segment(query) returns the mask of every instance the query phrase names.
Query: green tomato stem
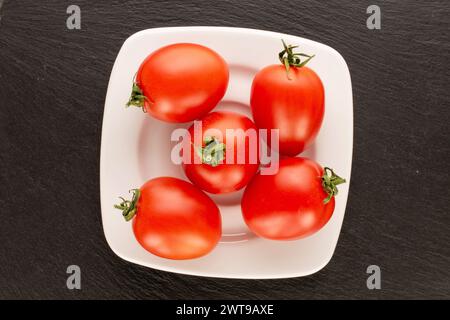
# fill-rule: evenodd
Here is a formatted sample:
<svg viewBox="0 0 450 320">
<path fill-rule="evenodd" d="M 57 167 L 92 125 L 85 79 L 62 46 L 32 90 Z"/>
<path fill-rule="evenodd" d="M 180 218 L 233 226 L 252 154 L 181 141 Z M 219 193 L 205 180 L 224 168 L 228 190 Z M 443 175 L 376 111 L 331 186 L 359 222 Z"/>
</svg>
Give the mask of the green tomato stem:
<svg viewBox="0 0 450 320">
<path fill-rule="evenodd" d="M 218 166 L 225 156 L 225 151 L 226 147 L 225 144 L 220 142 L 214 137 L 206 136 L 203 141 L 205 146 L 199 147 L 193 144 L 194 149 L 197 154 L 201 159 L 203 164 L 207 164 L 213 167 Z"/>
<path fill-rule="evenodd" d="M 333 170 L 327 167 L 325 167 L 323 176 L 321 178 L 322 182 L 322 186 L 324 190 L 328 195 L 323 201 L 325 205 L 326 204 L 331 200 L 331 198 L 338 194 L 337 184 L 338 185 L 346 182 L 346 180 L 342 178 L 335 174 Z"/>
<path fill-rule="evenodd" d="M 123 201 L 120 204 L 114 205 L 114 208 L 121 210 L 122 210 L 122 214 L 124 218 L 126 221 L 130 221 L 135 215 L 137 211 L 137 205 L 140 195 L 140 190 L 138 189 L 133 189 L 129 191 L 133 193 L 132 200 L 127 200 L 122 197 L 118 197 Z"/>
<path fill-rule="evenodd" d="M 142 90 L 139 85 L 136 81 L 136 75 L 133 80 L 132 89 L 132 91 L 129 99 L 126 105 L 126 107 L 133 106 L 137 107 L 142 108 L 143 112 L 147 112 L 146 108 L 145 107 L 145 103 L 147 100 L 147 103 L 151 104 L 150 100 L 144 95 Z"/>
<path fill-rule="evenodd" d="M 290 72 L 290 67 L 302 67 L 306 65 L 315 55 L 309 55 L 302 53 L 294 53 L 293 50 L 299 46 L 286 45 L 286 44 L 283 39 L 282 41 L 284 49 L 279 54 L 279 59 L 281 63 L 285 66 L 287 78 L 291 81 Z M 298 56 L 305 57 L 306 59 L 302 61 Z"/>
</svg>

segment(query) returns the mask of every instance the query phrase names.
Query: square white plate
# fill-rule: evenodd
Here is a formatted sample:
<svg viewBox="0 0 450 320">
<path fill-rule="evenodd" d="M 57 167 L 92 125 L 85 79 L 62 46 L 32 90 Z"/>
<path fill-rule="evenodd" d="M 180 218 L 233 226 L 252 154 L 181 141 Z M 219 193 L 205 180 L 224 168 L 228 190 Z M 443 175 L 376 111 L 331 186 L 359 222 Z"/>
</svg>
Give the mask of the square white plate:
<svg viewBox="0 0 450 320">
<path fill-rule="evenodd" d="M 100 167 L 101 206 L 104 231 L 108 244 L 119 257 L 134 263 L 166 271 L 203 276 L 230 278 L 247 278 L 254 279 L 295 277 L 309 275 L 322 269 L 331 259 L 338 239 L 345 211 L 351 172 L 353 135 L 353 111 L 351 81 L 348 68 L 342 56 L 335 50 L 323 44 L 295 36 L 251 29 L 216 27 L 177 27 L 144 30 L 133 35 L 126 40 L 117 57 L 110 77 L 103 118 Z M 221 209 L 223 224 L 223 237 L 217 247 L 208 255 L 198 259 L 183 261 L 176 261 L 160 258 L 145 251 L 134 238 L 131 223 L 126 223 L 119 211 L 113 208 L 120 195 L 127 195 L 129 189 L 139 187 L 148 179 L 160 176 L 173 176 L 187 180 L 180 166 L 173 165 L 170 158 L 171 147 L 176 143 L 170 140 L 171 131 L 180 125 L 169 124 L 154 119 L 137 108 L 124 109 L 129 97 L 133 78 L 140 64 L 149 53 L 163 46 L 174 43 L 187 42 L 202 44 L 215 50 L 228 62 L 230 70 L 230 83 L 224 98 L 217 108 L 238 111 L 250 116 L 249 103 L 251 83 L 256 72 L 266 65 L 279 63 L 277 56 L 282 47 L 281 38 L 290 44 L 298 45 L 303 52 L 317 55 L 307 64 L 322 78 L 325 90 L 325 115 L 322 127 L 314 145 L 302 154 L 336 170 L 348 182 L 340 186 L 334 214 L 326 226 L 314 235 L 302 240 L 281 242 L 265 240 L 252 235 L 247 228 L 241 216 L 240 203 L 242 191 L 226 196 L 212 196 Z M 190 124 L 181 124 L 184 128 Z"/>
</svg>

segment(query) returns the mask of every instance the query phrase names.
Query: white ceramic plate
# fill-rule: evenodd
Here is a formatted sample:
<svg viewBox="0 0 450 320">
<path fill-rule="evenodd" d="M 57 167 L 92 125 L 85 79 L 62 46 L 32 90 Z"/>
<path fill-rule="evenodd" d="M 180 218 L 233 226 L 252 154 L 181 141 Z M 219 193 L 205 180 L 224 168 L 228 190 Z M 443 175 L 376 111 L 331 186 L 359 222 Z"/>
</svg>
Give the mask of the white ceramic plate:
<svg viewBox="0 0 450 320">
<path fill-rule="evenodd" d="M 353 136 L 353 111 L 351 81 L 348 68 L 342 56 L 335 50 L 323 44 L 295 36 L 251 29 L 216 27 L 177 27 L 144 30 L 133 35 L 126 40 L 117 57 L 110 78 L 104 111 L 101 148 L 100 175 L 102 218 L 106 239 L 111 248 L 119 257 L 134 263 L 166 271 L 203 276 L 230 278 L 249 278 L 254 279 L 295 277 L 309 275 L 323 268 L 331 259 L 338 239 L 345 211 L 351 172 Z M 278 63 L 277 55 L 281 47 L 281 38 L 290 44 L 299 45 L 302 52 L 316 54 L 308 66 L 316 71 L 322 80 L 325 88 L 325 115 L 322 127 L 314 145 L 302 154 L 331 167 L 349 182 L 340 186 L 334 214 L 325 227 L 312 236 L 302 240 L 281 242 L 265 240 L 254 236 L 247 228 L 241 216 L 240 204 L 241 192 L 223 196 L 212 196 L 221 209 L 223 225 L 223 237 L 218 246 L 207 256 L 195 260 L 176 261 L 160 258 L 145 251 L 134 238 L 131 223 L 126 223 L 119 211 L 113 208 L 120 195 L 127 195 L 129 189 L 139 187 L 148 179 L 160 176 L 172 176 L 187 180 L 180 166 L 172 164 L 170 154 L 173 144 L 170 139 L 170 132 L 179 125 L 168 124 L 154 119 L 137 108 L 124 109 L 129 96 L 133 77 L 143 59 L 154 50 L 171 43 L 188 42 L 202 44 L 215 50 L 228 62 L 230 70 L 229 86 L 223 100 L 217 108 L 237 111 L 250 116 L 249 103 L 251 83 L 256 72 L 266 65 Z"/>
</svg>

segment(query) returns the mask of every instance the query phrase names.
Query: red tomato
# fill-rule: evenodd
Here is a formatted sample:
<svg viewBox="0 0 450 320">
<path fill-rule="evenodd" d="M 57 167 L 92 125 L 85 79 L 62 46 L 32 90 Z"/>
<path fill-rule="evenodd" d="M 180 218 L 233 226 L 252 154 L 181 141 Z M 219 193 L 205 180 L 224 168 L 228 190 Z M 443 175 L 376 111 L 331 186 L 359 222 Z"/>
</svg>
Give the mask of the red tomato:
<svg viewBox="0 0 450 320">
<path fill-rule="evenodd" d="M 320 129 L 324 114 L 324 87 L 318 75 L 312 70 L 304 65 L 312 56 L 302 63 L 292 51 L 292 46 L 285 46 L 285 50 L 279 54 L 287 55 L 280 57 L 284 65 L 271 65 L 259 71 L 254 78 L 251 91 L 251 107 L 255 124 L 260 128 L 268 129 L 268 143 L 270 143 L 270 129 L 279 129 L 279 152 L 284 155 L 294 156 L 300 153 L 313 141 Z"/>
<path fill-rule="evenodd" d="M 224 59 L 211 49 L 197 44 L 181 43 L 162 47 L 148 56 L 141 65 L 137 73 L 130 100 L 127 105 L 134 105 L 142 108 L 157 119 L 170 122 L 189 122 L 206 114 L 215 107 L 224 95 L 228 84 L 229 74 L 228 67 Z"/>
<path fill-rule="evenodd" d="M 183 156 L 183 168 L 187 177 L 198 187 L 210 193 L 226 193 L 235 191 L 245 187 L 257 171 L 259 166 L 258 149 L 258 136 L 257 129 L 253 122 L 248 118 L 242 115 L 231 112 L 213 112 L 201 119 L 201 125 L 202 133 L 197 142 L 195 139 L 194 124 L 189 129 L 189 136 L 185 140 L 192 145 L 186 147 L 191 149 L 191 158 Z M 227 129 L 233 129 L 235 134 L 227 139 Z M 218 136 L 214 135 L 210 130 L 216 130 Z"/>
<path fill-rule="evenodd" d="M 129 201 L 122 198 L 123 202 L 114 208 L 122 210 L 126 221 L 133 219 L 133 229 L 136 239 L 144 249 L 160 257 L 171 259 L 190 259 L 202 256 L 210 252 L 217 244 L 221 236 L 221 219 L 219 210 L 215 203 L 203 192 L 188 182 L 179 179 L 168 177 L 161 177 L 147 181 L 140 189 L 135 189 L 133 199 Z"/>
<path fill-rule="evenodd" d="M 308 236 L 318 231 L 328 222 L 332 215 L 335 205 L 334 197 L 337 193 L 336 185 L 346 181 L 339 177 L 329 168 L 324 169 L 317 163 L 306 158 L 284 158 L 279 163 L 279 172 L 274 175 L 265 175 L 257 174 L 247 187 L 244 193 L 241 205 L 244 219 L 249 228 L 256 234 L 262 237 L 275 240 L 293 240 Z"/>
</svg>

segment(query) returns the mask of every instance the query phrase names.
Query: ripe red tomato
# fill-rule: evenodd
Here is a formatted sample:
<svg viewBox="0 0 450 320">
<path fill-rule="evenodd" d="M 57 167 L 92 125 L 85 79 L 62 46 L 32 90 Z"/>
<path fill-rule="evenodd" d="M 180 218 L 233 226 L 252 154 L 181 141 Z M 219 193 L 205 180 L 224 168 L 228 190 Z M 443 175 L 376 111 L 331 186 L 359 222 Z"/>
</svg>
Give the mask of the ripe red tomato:
<svg viewBox="0 0 450 320">
<path fill-rule="evenodd" d="M 138 70 L 130 99 L 127 105 L 142 107 L 146 111 L 157 119 L 170 122 L 189 122 L 206 114 L 215 107 L 224 95 L 228 84 L 229 74 L 227 63 L 214 51 L 201 45 L 189 43 L 180 43 L 163 47 L 150 54 L 143 62 Z"/>
<path fill-rule="evenodd" d="M 179 179 L 168 177 L 161 177 L 147 181 L 140 189 L 133 190 L 134 194 L 131 202 L 122 198 L 123 202 L 114 207 L 123 211 L 123 215 L 127 221 L 133 218 L 133 229 L 136 239 L 144 249 L 160 257 L 171 259 L 193 259 L 209 253 L 217 244 L 221 236 L 221 219 L 219 210 L 215 203 L 203 192 L 188 182 Z"/>
<path fill-rule="evenodd" d="M 184 147 L 190 148 L 191 152 L 190 158 L 183 154 L 183 168 L 187 177 L 198 187 L 210 193 L 226 193 L 235 191 L 245 187 L 257 171 L 259 166 L 258 149 L 258 136 L 257 129 L 253 122 L 248 118 L 242 115 L 231 112 L 213 112 L 201 119 L 201 125 L 202 133 L 196 142 L 195 135 L 194 124 L 189 129 L 189 136 L 184 140 L 192 145 Z M 233 129 L 235 134 L 227 139 L 227 130 Z M 218 136 L 207 132 L 215 129 Z"/>
<path fill-rule="evenodd" d="M 284 65 L 271 65 L 264 68 L 257 73 L 253 81 L 251 92 L 251 107 L 255 124 L 260 128 L 268 129 L 268 143 L 270 143 L 270 129 L 279 129 L 279 152 L 284 155 L 295 156 L 304 150 L 315 138 L 321 126 L 324 113 L 324 87 L 318 75 L 312 70 L 304 65 L 311 57 L 303 62 L 292 52 L 293 46 L 285 46 L 285 50 L 280 53 L 280 59 Z"/>
<path fill-rule="evenodd" d="M 339 177 L 329 168 L 323 169 L 318 163 L 306 158 L 284 158 L 279 163 L 279 172 L 274 175 L 265 175 L 257 174 L 247 187 L 244 193 L 241 205 L 243 216 L 248 227 L 256 234 L 262 237 L 275 240 L 293 240 L 308 236 L 318 231 L 328 222 L 332 215 L 335 205 L 334 197 L 337 193 L 337 185 L 346 181 Z"/>
</svg>

